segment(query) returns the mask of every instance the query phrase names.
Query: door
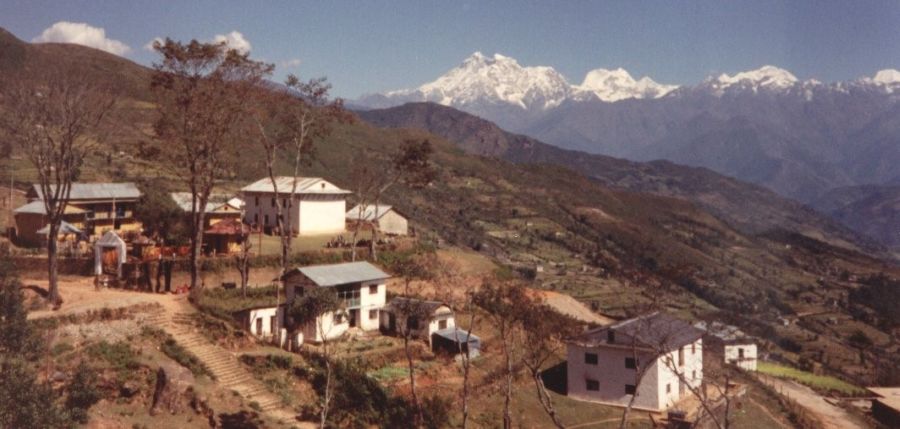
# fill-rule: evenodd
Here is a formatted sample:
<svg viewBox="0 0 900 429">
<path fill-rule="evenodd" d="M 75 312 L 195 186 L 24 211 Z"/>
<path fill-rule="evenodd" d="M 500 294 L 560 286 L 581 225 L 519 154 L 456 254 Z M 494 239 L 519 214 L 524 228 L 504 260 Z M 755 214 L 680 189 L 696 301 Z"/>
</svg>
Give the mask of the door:
<svg viewBox="0 0 900 429">
<path fill-rule="evenodd" d="M 353 328 L 357 326 L 358 325 L 357 321 L 359 314 L 359 309 L 352 309 L 350 310 L 349 311 L 349 327 Z"/>
<path fill-rule="evenodd" d="M 389 313 L 389 331 L 392 332 L 396 332 L 396 318 L 395 314 L 391 313 Z"/>
<path fill-rule="evenodd" d="M 256 318 L 256 331 L 255 331 L 257 335 L 262 335 L 263 325 L 263 319 L 261 318 Z"/>
</svg>

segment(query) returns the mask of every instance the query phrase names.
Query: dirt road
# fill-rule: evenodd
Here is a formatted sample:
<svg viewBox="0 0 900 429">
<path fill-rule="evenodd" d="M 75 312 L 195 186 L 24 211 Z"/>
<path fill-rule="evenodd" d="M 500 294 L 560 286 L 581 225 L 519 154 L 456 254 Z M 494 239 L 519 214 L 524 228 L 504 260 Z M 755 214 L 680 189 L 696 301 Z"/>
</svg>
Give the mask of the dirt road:
<svg viewBox="0 0 900 429">
<path fill-rule="evenodd" d="M 811 389 L 796 382 L 760 374 L 756 374 L 760 381 L 772 387 L 780 394 L 793 400 L 806 409 L 820 421 L 823 429 L 867 429 L 867 426 L 845 410 L 828 402 L 820 395 Z"/>
</svg>

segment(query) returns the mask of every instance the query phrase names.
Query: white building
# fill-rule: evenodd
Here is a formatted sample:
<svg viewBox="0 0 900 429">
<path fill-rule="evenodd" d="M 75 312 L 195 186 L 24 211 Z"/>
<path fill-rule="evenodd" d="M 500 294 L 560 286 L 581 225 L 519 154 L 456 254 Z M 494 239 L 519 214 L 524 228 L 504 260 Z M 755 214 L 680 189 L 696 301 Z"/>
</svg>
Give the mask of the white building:
<svg viewBox="0 0 900 429">
<path fill-rule="evenodd" d="M 267 306 L 250 308 L 237 313 L 236 318 L 245 330 L 259 339 L 267 340 L 276 344 L 283 345 L 287 335 L 284 325 L 284 306 Z"/>
<path fill-rule="evenodd" d="M 455 327 L 454 312 L 449 306 L 442 302 L 403 297 L 396 297 L 381 311 L 381 331 L 388 333 L 403 333 L 407 328 L 412 337 L 425 341 L 431 346 L 432 336 L 437 331 Z"/>
<path fill-rule="evenodd" d="M 343 311 L 336 313 L 327 313 L 320 316 L 317 322 L 303 328 L 303 338 L 315 342 L 321 342 L 324 334 L 325 339 L 337 338 L 352 328 L 357 328 L 362 331 L 370 331 L 379 329 L 380 313 L 386 302 L 386 281 L 390 276 L 368 262 L 353 262 L 336 264 L 302 267 L 291 270 L 282 277 L 285 285 L 286 299 L 288 305 L 308 288 L 323 287 L 335 288 L 336 293 L 343 301 Z"/>
<path fill-rule="evenodd" d="M 653 313 L 587 331 L 568 341 L 567 354 L 567 370 L 568 396 L 576 399 L 618 406 L 626 406 L 635 394 L 634 408 L 657 412 L 665 410 L 690 393 L 689 388 L 699 387 L 703 379 L 702 331 L 681 320 L 663 313 Z"/>
<path fill-rule="evenodd" d="M 276 199 L 279 199 L 286 215 L 287 227 L 296 235 L 316 235 L 342 233 L 345 229 L 346 195 L 351 193 L 321 178 L 313 178 L 280 176 L 275 179 L 274 187 L 271 178 L 264 178 L 242 188 L 242 194 L 245 205 L 245 221 L 250 224 L 269 228 L 277 226 L 276 212 L 277 214 Z M 289 197 L 295 182 L 296 190 L 293 200 Z"/>
<path fill-rule="evenodd" d="M 408 222 L 407 218 L 390 205 L 357 205 L 347 212 L 346 217 L 347 221 L 356 225 L 356 227 L 365 227 L 369 224 L 376 224 L 382 233 L 394 235 L 408 235 Z"/>
<path fill-rule="evenodd" d="M 713 321 L 712 323 L 698 322 L 695 327 L 706 331 L 707 351 L 716 354 L 724 363 L 734 365 L 741 369 L 754 372 L 757 368 L 758 352 L 756 342 L 737 327 Z"/>
</svg>

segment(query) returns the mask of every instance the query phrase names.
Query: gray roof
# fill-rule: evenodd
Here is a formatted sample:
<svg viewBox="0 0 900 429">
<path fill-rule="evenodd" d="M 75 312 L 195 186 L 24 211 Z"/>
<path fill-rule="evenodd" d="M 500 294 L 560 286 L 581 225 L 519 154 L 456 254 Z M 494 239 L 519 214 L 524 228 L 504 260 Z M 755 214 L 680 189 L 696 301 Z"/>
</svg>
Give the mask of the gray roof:
<svg viewBox="0 0 900 429">
<path fill-rule="evenodd" d="M 43 200 L 36 200 L 19 207 L 14 210 L 14 213 L 19 214 L 19 213 L 36 214 L 46 214 L 46 209 Z M 65 214 L 73 214 L 82 213 L 85 211 L 77 207 L 70 205 L 66 206 Z"/>
<path fill-rule="evenodd" d="M 370 221 L 375 219 L 376 211 L 377 206 L 378 219 L 379 219 L 394 208 L 389 205 L 367 205 L 364 207 L 362 215 L 360 215 L 360 205 L 356 205 L 346 213 L 346 218 L 352 220 L 359 220 Z"/>
<path fill-rule="evenodd" d="M 702 321 L 694 324 L 694 327 L 706 331 L 706 333 L 724 342 L 735 343 L 747 342 L 748 343 L 753 341 L 746 334 L 737 327 L 732 325 L 729 325 L 716 321 L 708 323 Z"/>
<path fill-rule="evenodd" d="M 83 232 L 78 228 L 65 221 L 61 221 L 59 232 L 61 234 L 80 234 Z M 49 234 L 50 224 L 48 224 L 35 232 L 38 234 L 45 235 Z"/>
<path fill-rule="evenodd" d="M 294 181 L 296 181 L 296 193 L 301 194 L 349 194 L 351 191 L 344 190 L 329 182 L 321 178 L 313 177 L 303 177 L 279 176 L 274 179 L 279 194 L 290 194 Z M 265 177 L 240 189 L 244 192 L 273 193 L 274 189 L 271 178 Z"/>
<path fill-rule="evenodd" d="M 291 272 L 299 272 L 319 286 L 325 287 L 356 283 L 367 281 L 388 279 L 390 275 L 384 272 L 368 262 L 351 262 L 346 263 L 300 267 L 296 268 Z M 290 272 L 285 275 L 292 274 Z"/>
<path fill-rule="evenodd" d="M 134 183 L 126 182 L 120 183 L 73 183 L 71 188 L 69 200 L 110 200 L 114 199 L 127 200 L 134 200 L 140 198 L 142 194 L 138 189 Z M 40 185 L 34 184 L 28 195 L 38 199 L 43 199 L 43 196 Z M 54 185 L 51 189 L 55 189 Z"/>
<path fill-rule="evenodd" d="M 465 342 L 468 336 L 469 343 L 473 343 L 477 344 L 481 341 L 479 337 L 475 334 L 471 334 L 467 331 L 456 327 L 451 327 L 436 331 L 435 330 L 434 334 L 447 339 L 458 343 L 461 342 Z"/>
<path fill-rule="evenodd" d="M 407 309 L 417 308 L 416 312 L 420 309 L 431 314 L 438 310 L 440 307 L 445 306 L 449 307 L 446 303 L 439 301 L 424 300 L 415 298 L 405 297 L 396 297 L 390 301 L 390 306 L 393 308 L 409 308 Z"/>
<path fill-rule="evenodd" d="M 655 312 L 646 315 L 630 319 L 610 325 L 589 330 L 573 338 L 571 341 L 589 346 L 608 345 L 615 345 L 632 346 L 632 338 L 638 347 L 647 347 L 655 349 L 673 350 L 694 342 L 703 336 L 703 331 L 682 320 L 665 313 Z M 612 344 L 609 341 L 609 331 L 614 332 Z"/>
<path fill-rule="evenodd" d="M 213 213 L 219 211 L 226 205 L 231 205 L 232 200 L 240 200 L 228 194 L 218 193 L 214 193 L 209 196 L 206 208 L 206 213 Z M 174 192 L 170 194 L 174 202 L 185 212 L 191 212 L 192 208 L 192 194 L 189 192 Z M 235 209 L 240 209 L 240 206 L 234 206 Z"/>
</svg>

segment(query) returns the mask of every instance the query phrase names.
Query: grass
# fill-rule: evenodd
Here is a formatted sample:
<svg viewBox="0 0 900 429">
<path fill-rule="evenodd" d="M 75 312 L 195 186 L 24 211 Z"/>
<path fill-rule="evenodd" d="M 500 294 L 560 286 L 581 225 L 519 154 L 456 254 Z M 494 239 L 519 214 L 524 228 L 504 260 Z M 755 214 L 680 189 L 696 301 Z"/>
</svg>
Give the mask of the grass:
<svg viewBox="0 0 900 429">
<path fill-rule="evenodd" d="M 291 253 L 305 252 L 323 249 L 327 243 L 339 235 L 343 235 L 345 240 L 350 241 L 352 237 L 352 232 L 346 232 L 342 234 L 336 234 L 294 237 L 291 242 Z M 281 237 L 277 235 L 255 234 L 252 237 L 253 253 L 261 255 L 281 255 Z M 365 239 L 369 238 L 370 234 L 361 231 L 356 239 Z"/>
<path fill-rule="evenodd" d="M 776 377 L 790 379 L 817 390 L 834 391 L 849 395 L 854 395 L 862 393 L 864 389 L 831 376 L 823 375 L 818 375 L 787 366 L 766 362 L 759 362 L 757 368 L 758 372 Z"/>
<path fill-rule="evenodd" d="M 241 290 L 239 288 L 227 290 L 220 288 L 211 288 L 205 291 L 198 303 L 200 309 L 214 316 L 231 320 L 235 312 L 250 308 L 270 305 L 274 306 L 276 302 L 275 285 L 263 287 L 253 288 L 248 288 L 246 297 L 242 296 Z"/>
</svg>

